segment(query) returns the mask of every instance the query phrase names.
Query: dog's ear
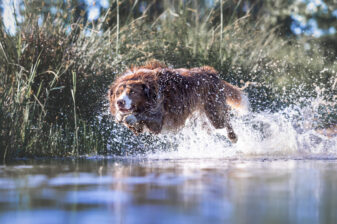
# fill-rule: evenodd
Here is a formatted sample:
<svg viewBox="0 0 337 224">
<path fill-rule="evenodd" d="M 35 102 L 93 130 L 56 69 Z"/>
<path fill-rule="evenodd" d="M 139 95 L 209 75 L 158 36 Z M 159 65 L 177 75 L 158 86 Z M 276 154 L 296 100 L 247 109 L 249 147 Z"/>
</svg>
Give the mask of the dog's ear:
<svg viewBox="0 0 337 224">
<path fill-rule="evenodd" d="M 111 114 L 114 115 L 116 111 L 115 104 L 115 92 L 117 85 L 113 84 L 115 85 L 111 85 L 108 91 L 108 92 L 107 96 L 109 101 Z"/>
<path fill-rule="evenodd" d="M 144 84 L 142 84 L 142 87 L 145 95 L 148 100 L 150 97 L 150 87 L 148 85 Z"/>
<path fill-rule="evenodd" d="M 115 96 L 115 94 L 117 86 L 116 84 L 112 84 L 109 88 L 108 93 L 107 91 L 107 96 L 109 100 L 112 100 Z"/>
<path fill-rule="evenodd" d="M 148 84 L 142 84 L 144 93 L 147 99 L 150 101 L 156 100 L 156 89 L 150 85 Z"/>
</svg>

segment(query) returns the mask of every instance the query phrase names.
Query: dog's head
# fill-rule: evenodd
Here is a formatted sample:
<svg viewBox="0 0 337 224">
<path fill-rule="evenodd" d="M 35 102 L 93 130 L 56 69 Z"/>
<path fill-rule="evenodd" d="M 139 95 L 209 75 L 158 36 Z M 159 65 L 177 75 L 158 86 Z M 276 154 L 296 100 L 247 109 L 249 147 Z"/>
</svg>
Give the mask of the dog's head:
<svg viewBox="0 0 337 224">
<path fill-rule="evenodd" d="M 137 82 L 121 82 L 115 89 L 111 89 L 111 91 L 113 98 L 112 100 L 117 111 L 127 114 L 131 113 L 136 110 L 141 108 L 146 102 L 148 95 L 149 90 L 147 86 L 144 84 Z"/>
<path fill-rule="evenodd" d="M 151 83 L 147 82 L 143 80 L 127 80 L 117 80 L 111 87 L 108 93 L 110 104 L 110 109 L 112 114 L 116 116 L 124 116 L 136 112 L 138 113 L 144 111 L 149 105 L 155 101 L 156 95 L 156 90 Z"/>
</svg>

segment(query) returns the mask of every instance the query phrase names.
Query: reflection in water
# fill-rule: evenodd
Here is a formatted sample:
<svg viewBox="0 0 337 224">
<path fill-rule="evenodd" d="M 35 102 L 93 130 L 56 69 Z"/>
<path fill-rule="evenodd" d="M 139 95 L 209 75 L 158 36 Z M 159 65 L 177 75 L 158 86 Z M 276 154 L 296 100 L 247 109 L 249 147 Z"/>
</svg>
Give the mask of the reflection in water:
<svg viewBox="0 0 337 224">
<path fill-rule="evenodd" d="M 77 160 L 49 160 L 17 161 L 13 164 L 0 167 L 0 223 L 139 223 L 337 223 L 337 160 L 265 160 L 259 159 L 243 160 L 209 159 L 178 159 L 174 160 L 156 159 L 115 159 L 94 158 Z"/>
</svg>

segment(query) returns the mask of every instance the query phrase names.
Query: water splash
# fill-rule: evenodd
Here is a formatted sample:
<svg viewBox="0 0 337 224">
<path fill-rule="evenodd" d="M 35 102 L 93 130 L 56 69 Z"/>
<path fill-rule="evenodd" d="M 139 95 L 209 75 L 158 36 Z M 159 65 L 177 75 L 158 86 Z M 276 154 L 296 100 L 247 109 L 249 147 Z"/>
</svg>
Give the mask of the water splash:
<svg viewBox="0 0 337 224">
<path fill-rule="evenodd" d="M 226 137 L 226 130 L 204 129 L 204 122 L 191 122 L 177 134 L 166 135 L 161 137 L 167 141 L 173 143 L 177 147 L 173 150 L 159 150 L 154 153 L 152 152 L 147 154 L 148 157 L 153 158 L 183 159 L 188 158 L 249 158 L 255 157 L 274 158 L 337 158 L 337 136 L 327 136 L 317 130 L 307 127 L 308 120 L 299 121 L 290 117 L 292 112 L 297 115 L 298 114 L 288 108 L 286 110 L 275 113 L 262 112 L 258 113 L 252 113 L 245 116 L 232 119 L 233 127 L 239 137 L 239 141 L 233 145 Z M 201 118 L 202 121 L 206 121 L 206 118 Z"/>
<path fill-rule="evenodd" d="M 288 100 L 293 102 L 283 109 L 276 112 L 273 110 L 266 110 L 251 112 L 245 115 L 240 116 L 236 114 L 232 117 L 231 122 L 236 133 L 239 139 L 236 144 L 232 144 L 227 138 L 226 130 L 215 130 L 204 115 L 197 114 L 187 121 L 185 127 L 177 133 L 160 135 L 159 137 L 146 134 L 139 137 L 135 137 L 124 129 L 115 129 L 114 137 L 116 141 L 124 144 L 122 151 L 124 155 L 144 155 L 148 158 L 169 159 L 202 158 L 226 158 L 230 159 L 259 158 L 290 158 L 294 159 L 311 158 L 321 158 L 328 159 L 337 158 L 337 126 L 335 121 L 336 117 L 334 114 L 332 121 L 325 121 L 325 125 L 321 125 L 326 114 L 337 113 L 337 109 L 336 96 L 332 90 L 314 85 L 314 95 L 312 92 L 305 97 L 306 93 L 299 87 L 294 88 L 293 92 L 300 91 L 303 97 L 298 97 L 298 94 L 288 95 Z M 112 151 L 116 150 L 112 147 Z"/>
</svg>

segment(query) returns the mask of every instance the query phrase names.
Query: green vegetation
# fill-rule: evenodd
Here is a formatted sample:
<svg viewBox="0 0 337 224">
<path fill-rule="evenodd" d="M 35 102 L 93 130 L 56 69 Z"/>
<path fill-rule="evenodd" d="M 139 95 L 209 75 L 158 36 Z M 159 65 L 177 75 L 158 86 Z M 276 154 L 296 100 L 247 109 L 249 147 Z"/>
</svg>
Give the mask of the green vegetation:
<svg viewBox="0 0 337 224">
<path fill-rule="evenodd" d="M 5 159 L 24 156 L 61 156 L 110 153 L 119 154 L 128 142 L 134 142 L 135 148 L 140 141 L 144 144 L 151 140 L 151 136 L 134 137 L 127 130 L 118 128 L 110 119 L 106 112 L 107 108 L 106 91 L 116 75 L 132 64 L 138 65 L 150 59 L 156 59 L 175 67 L 189 67 L 207 65 L 215 67 L 227 81 L 240 86 L 247 81 L 255 81 L 258 85 L 247 89 L 254 110 L 278 110 L 292 104 L 306 103 L 309 97 L 323 97 L 327 105 L 320 110 L 317 126 L 337 124 L 336 105 L 331 103 L 336 101 L 337 75 L 336 51 L 328 47 L 337 39 L 335 34 L 327 34 L 320 38 L 293 35 L 290 30 L 289 19 L 294 5 L 273 5 L 272 1 L 244 6 L 241 1 L 216 1 L 214 5 L 208 6 L 206 1 L 169 1 L 165 4 L 160 1 L 121 1 L 112 1 L 109 9 L 103 9 L 99 18 L 91 22 L 87 21 L 83 4 L 74 1 L 70 4 L 60 1 L 36 1 L 32 4 L 26 5 L 21 13 L 24 18 L 22 23 L 17 22 L 17 31 L 14 35 L 7 32 L 1 19 L 0 27 L 0 158 Z M 131 138 L 133 141 L 122 141 Z"/>
</svg>

